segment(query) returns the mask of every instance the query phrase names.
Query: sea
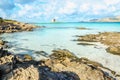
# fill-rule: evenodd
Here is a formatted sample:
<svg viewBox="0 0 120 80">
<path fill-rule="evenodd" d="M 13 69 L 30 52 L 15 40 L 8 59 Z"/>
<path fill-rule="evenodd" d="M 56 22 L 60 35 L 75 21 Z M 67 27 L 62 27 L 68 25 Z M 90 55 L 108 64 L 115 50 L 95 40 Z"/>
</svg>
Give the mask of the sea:
<svg viewBox="0 0 120 80">
<path fill-rule="evenodd" d="M 34 25 L 41 26 L 45 26 L 42 28 L 37 28 L 32 31 L 26 32 L 8 33 L 2 34 L 0 37 L 6 41 L 8 41 L 8 44 L 12 46 L 9 48 L 8 49 L 9 51 L 15 54 L 28 54 L 32 56 L 35 60 L 39 60 L 45 58 L 52 53 L 52 50 L 63 49 L 67 49 L 78 57 L 84 57 L 94 61 L 96 61 L 109 68 L 117 72 L 118 73 L 120 73 L 120 56 L 111 54 L 107 52 L 106 51 L 107 46 L 98 42 L 94 42 L 95 45 L 78 45 L 79 42 L 75 40 L 79 39 L 78 38 L 77 36 L 81 36 L 89 34 L 97 34 L 100 32 L 120 32 L 120 23 L 118 22 L 80 22 L 66 22 L 62 23 L 31 23 Z M 82 30 L 77 28 L 87 28 L 89 29 Z M 44 50 L 45 54 L 44 53 L 40 54 L 37 53 L 39 52 L 43 52 Z"/>
</svg>

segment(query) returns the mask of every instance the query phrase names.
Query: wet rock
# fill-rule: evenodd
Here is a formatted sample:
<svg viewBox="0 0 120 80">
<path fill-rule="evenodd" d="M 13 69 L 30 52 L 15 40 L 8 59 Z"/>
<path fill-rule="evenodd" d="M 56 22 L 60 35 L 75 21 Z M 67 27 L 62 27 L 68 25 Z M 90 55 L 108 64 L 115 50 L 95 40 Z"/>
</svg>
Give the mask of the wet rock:
<svg viewBox="0 0 120 80">
<path fill-rule="evenodd" d="M 31 56 L 27 54 L 18 54 L 15 56 L 17 61 L 22 62 L 27 61 L 31 61 L 33 59 L 32 56 Z"/>
<path fill-rule="evenodd" d="M 42 56 L 47 57 L 49 56 L 48 53 L 47 53 L 44 51 L 37 51 L 34 53 Z"/>
</svg>

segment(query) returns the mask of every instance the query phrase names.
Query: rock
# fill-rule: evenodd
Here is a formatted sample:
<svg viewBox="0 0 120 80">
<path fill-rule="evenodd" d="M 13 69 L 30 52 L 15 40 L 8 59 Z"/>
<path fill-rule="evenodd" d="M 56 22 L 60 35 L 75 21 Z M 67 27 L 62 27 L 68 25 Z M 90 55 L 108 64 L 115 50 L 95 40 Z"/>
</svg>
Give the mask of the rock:
<svg viewBox="0 0 120 80">
<path fill-rule="evenodd" d="M 0 50 L 0 59 L 2 57 L 11 55 L 11 52 L 10 54 L 7 50 L 3 50 L 3 48 L 2 47 Z"/>
<path fill-rule="evenodd" d="M 114 47 L 116 46 L 111 46 L 107 48 L 106 51 L 113 54 L 118 55 L 120 55 L 120 46 Z"/>
<path fill-rule="evenodd" d="M 79 61 L 76 57 L 76 60 L 72 58 L 74 57 L 67 57 L 66 55 L 71 55 L 73 54 L 67 51 L 68 52 L 64 51 L 66 52 L 63 51 L 62 53 L 62 50 L 58 50 L 58 54 L 58 56 L 56 52 L 55 54 L 53 51 L 52 57 L 53 56 L 56 58 L 49 59 L 45 61 L 44 62 L 45 65 L 51 68 L 52 71 L 59 72 L 67 71 L 77 73 L 75 74 L 79 76 L 79 79 L 77 80 L 114 80 L 114 77 L 110 76 L 108 72 L 108 75 L 104 74 L 107 72 L 103 73 L 105 72 L 103 71 L 99 68 L 97 67 L 101 67 L 102 69 L 102 65 L 98 63 L 91 61 L 87 60 L 89 59 L 83 58 L 79 59 Z M 65 55 L 64 59 L 63 58 L 60 62 L 59 60 L 61 59 L 61 55 L 59 58 L 60 53 L 63 55 Z M 52 79 L 50 80 L 55 80 L 53 79 Z"/>
<path fill-rule="evenodd" d="M 2 75 L 9 73 L 12 69 L 13 67 L 13 57 L 15 56 L 11 55 L 9 56 L 7 56 L 0 58 L 0 70 L 2 73 Z"/>
<path fill-rule="evenodd" d="M 16 56 L 16 60 L 20 62 L 29 61 L 31 61 L 33 59 L 30 55 L 26 54 L 17 54 Z"/>
<path fill-rule="evenodd" d="M 120 33 L 118 32 L 106 32 L 102 33 L 96 34 L 91 34 L 83 36 L 77 36 L 79 37 L 78 40 L 79 41 L 94 42 L 101 42 L 103 44 L 107 45 L 108 47 L 106 50 L 107 52 L 112 53 L 118 55 L 120 55 Z"/>
<path fill-rule="evenodd" d="M 62 50 L 58 49 L 60 50 L 55 50 L 51 51 L 54 53 L 50 55 L 51 58 L 56 59 L 64 60 L 64 58 L 76 59 L 77 57 L 73 54 L 67 50 L 63 49 L 65 50 Z"/>
<path fill-rule="evenodd" d="M 8 73 L 12 70 L 13 66 L 13 62 L 15 62 L 13 60 L 14 56 L 12 54 L 5 50 L 1 49 L 0 50 L 0 75 L 3 76 L 3 75 Z"/>
<path fill-rule="evenodd" d="M 24 23 L 11 20 L 4 20 L 3 18 L 3 22 L 4 23 L 0 24 L 0 33 L 10 33 L 17 32 L 26 31 L 30 31 L 34 29 L 35 28 L 37 28 L 37 26 L 30 24 L 28 24 Z M 40 26 L 39 28 L 41 28 Z"/>
<path fill-rule="evenodd" d="M 82 42 L 80 43 L 76 43 L 79 45 L 85 45 L 83 46 L 88 45 L 95 45 L 91 43 Z"/>
<path fill-rule="evenodd" d="M 49 56 L 47 52 L 43 51 L 36 51 L 35 54 L 37 54 L 41 56 L 43 56 L 47 58 Z"/>
<path fill-rule="evenodd" d="M 6 78 L 6 80 L 39 80 L 39 72 L 38 69 L 34 67 L 33 65 L 30 66 L 26 68 L 22 68 L 22 67 L 21 68 L 17 68 L 17 69 L 13 70 L 13 73 L 12 74 L 14 75 L 10 77 L 7 76 L 11 75 L 11 73 L 10 73 L 6 75 L 5 79 Z M 7 78 L 6 77 L 7 77 Z"/>
<path fill-rule="evenodd" d="M 4 45 L 5 43 L 5 41 L 1 40 L 0 41 L 0 45 Z"/>
<path fill-rule="evenodd" d="M 0 54 L 6 53 L 2 56 L 0 58 L 0 80 L 117 80 L 118 77 L 119 79 L 119 75 L 117 74 L 111 75 L 109 71 L 109 69 L 105 70 L 107 68 L 105 68 L 100 64 L 96 62 L 90 60 L 86 58 L 77 58 L 74 54 L 67 50 L 55 50 L 54 49 L 53 54 L 51 54 L 49 59 L 45 59 L 40 61 L 35 61 L 30 59 L 32 58 L 28 55 L 14 55 L 7 53 L 9 52 L 2 49 L 0 50 Z M 30 60 L 26 60 L 23 58 L 26 58 Z M 105 69 L 102 70 L 102 68 L 103 68 Z M 18 57 L 19 56 L 21 57 Z"/>
<path fill-rule="evenodd" d="M 80 36 L 78 40 L 78 41 L 82 41 L 91 42 L 97 42 L 95 35 L 90 34 L 92 35 Z"/>
<path fill-rule="evenodd" d="M 76 29 L 83 30 L 89 30 L 91 29 L 83 27 L 79 27 Z"/>
<path fill-rule="evenodd" d="M 33 59 L 32 58 L 30 55 L 26 54 L 24 56 L 25 61 L 29 61 Z"/>
</svg>

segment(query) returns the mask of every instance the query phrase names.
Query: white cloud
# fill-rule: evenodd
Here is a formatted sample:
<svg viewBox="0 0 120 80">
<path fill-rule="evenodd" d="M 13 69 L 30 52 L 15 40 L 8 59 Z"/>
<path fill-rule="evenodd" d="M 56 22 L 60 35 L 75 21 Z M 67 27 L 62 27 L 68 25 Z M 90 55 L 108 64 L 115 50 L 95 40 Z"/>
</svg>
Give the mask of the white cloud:
<svg viewBox="0 0 120 80">
<path fill-rule="evenodd" d="M 116 11 L 117 8 L 115 6 L 111 6 L 109 10 L 109 11 L 113 12 Z"/>
<path fill-rule="evenodd" d="M 88 3 L 84 3 L 80 5 L 79 11 L 81 12 L 85 12 L 89 10 L 90 8 L 90 4 Z"/>
<path fill-rule="evenodd" d="M 93 14 L 97 14 L 96 15 L 103 13 L 104 10 L 108 11 L 106 10 L 108 9 L 106 5 L 102 4 L 95 4 L 97 5 L 92 5 L 92 10 Z"/>
<path fill-rule="evenodd" d="M 15 13 L 11 15 L 11 18 L 33 18 L 40 17 L 42 14 L 41 10 L 40 12 L 39 9 L 40 7 L 39 6 L 35 7 L 34 5 L 23 4 L 25 5 L 17 4 L 16 5 L 19 9 L 19 10 L 15 12 Z"/>
<path fill-rule="evenodd" d="M 70 14 L 74 12 L 76 7 L 77 7 L 75 3 L 74 2 L 70 2 L 68 0 L 63 8 L 62 6 L 58 12 L 61 14 Z"/>
<path fill-rule="evenodd" d="M 120 4 L 120 0 L 104 0 L 105 4 L 107 5 L 111 5 Z"/>
<path fill-rule="evenodd" d="M 79 20 L 79 18 L 83 17 L 83 19 L 89 18 L 94 17 L 92 18 L 96 18 L 96 16 L 101 16 L 101 17 L 105 16 L 114 15 L 118 14 L 118 11 L 120 11 L 119 4 L 120 4 L 120 0 L 93 0 L 95 1 L 91 0 L 45 0 L 47 1 L 41 0 L 34 0 L 34 2 L 29 2 L 28 0 L 24 1 L 24 3 L 22 2 L 23 0 L 20 2 L 19 2 L 20 0 L 19 1 L 15 0 L 14 5 L 15 3 L 15 8 L 13 10 L 5 11 L 7 12 L 3 11 L 0 11 L 1 12 L 0 15 L 6 17 L 7 14 L 8 18 L 11 18 L 9 17 L 16 19 L 22 19 L 24 20 L 26 18 L 33 20 L 38 19 L 49 21 L 53 18 L 56 18 L 62 20 L 73 20 L 73 17 L 75 20 Z"/>
<path fill-rule="evenodd" d="M 20 4 L 16 4 L 19 6 L 20 10 L 19 9 L 18 14 L 21 18 L 21 16 L 27 15 L 30 10 L 33 10 L 33 7 L 29 5 L 25 5 L 23 6 Z"/>
</svg>

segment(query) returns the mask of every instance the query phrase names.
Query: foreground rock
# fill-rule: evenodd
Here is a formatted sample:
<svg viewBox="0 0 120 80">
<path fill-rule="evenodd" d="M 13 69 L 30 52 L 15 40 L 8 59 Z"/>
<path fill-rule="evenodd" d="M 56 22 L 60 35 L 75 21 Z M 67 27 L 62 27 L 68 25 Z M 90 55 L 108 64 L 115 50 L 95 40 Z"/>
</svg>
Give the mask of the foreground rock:
<svg viewBox="0 0 120 80">
<path fill-rule="evenodd" d="M 111 53 L 113 54 L 120 55 L 120 32 L 105 32 L 103 33 L 95 34 L 91 34 L 83 36 L 80 36 L 78 40 L 78 41 L 82 41 L 93 42 L 100 42 L 108 46 L 108 48 L 106 50 Z"/>
<path fill-rule="evenodd" d="M 0 19 L 1 20 L 3 21 L 0 21 L 0 33 L 8 33 L 17 32 L 26 31 L 30 31 L 34 29 L 35 28 L 37 27 L 31 24 L 24 23 L 15 21 L 16 20 L 12 20 Z"/>
<path fill-rule="evenodd" d="M 118 76 L 115 72 L 110 70 L 110 69 L 104 67 L 100 64 L 96 62 L 88 60 L 89 59 L 83 58 L 78 58 L 70 52 L 67 50 L 54 50 L 52 56 L 51 54 L 49 59 L 47 59 L 39 61 L 35 61 L 33 60 L 29 57 L 25 57 L 22 55 L 24 57 L 22 57 L 19 55 L 14 55 L 9 53 L 8 51 L 0 49 L 0 80 L 120 80 Z"/>
</svg>

